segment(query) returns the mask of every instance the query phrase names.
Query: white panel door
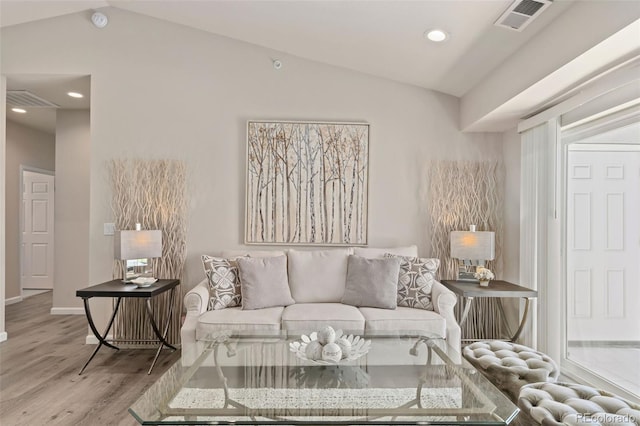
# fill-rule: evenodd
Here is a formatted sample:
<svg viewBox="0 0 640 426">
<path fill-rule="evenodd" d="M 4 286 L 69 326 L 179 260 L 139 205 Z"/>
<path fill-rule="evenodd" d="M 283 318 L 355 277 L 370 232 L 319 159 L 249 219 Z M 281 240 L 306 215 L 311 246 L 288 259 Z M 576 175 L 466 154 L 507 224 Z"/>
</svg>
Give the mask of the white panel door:
<svg viewBox="0 0 640 426">
<path fill-rule="evenodd" d="M 640 256 L 640 152 L 579 151 L 579 145 L 573 145 L 568 155 L 567 243 L 568 321 L 568 341 L 613 341 L 640 340 Z"/>
<path fill-rule="evenodd" d="M 53 289 L 54 243 L 54 176 L 24 170 L 23 174 L 22 243 L 22 289 Z"/>
</svg>

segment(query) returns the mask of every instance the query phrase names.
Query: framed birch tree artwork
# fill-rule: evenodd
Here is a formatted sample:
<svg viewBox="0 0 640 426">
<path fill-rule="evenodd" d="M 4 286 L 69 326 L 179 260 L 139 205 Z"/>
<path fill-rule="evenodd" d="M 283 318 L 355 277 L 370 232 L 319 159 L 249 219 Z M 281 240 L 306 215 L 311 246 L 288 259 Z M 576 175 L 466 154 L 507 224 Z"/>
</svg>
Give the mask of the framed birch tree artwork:
<svg viewBox="0 0 640 426">
<path fill-rule="evenodd" d="M 367 245 L 368 191 L 368 149 L 369 125 L 357 123 L 285 122 L 249 121 L 247 132 L 247 158 L 245 244 L 351 245 Z"/>
</svg>

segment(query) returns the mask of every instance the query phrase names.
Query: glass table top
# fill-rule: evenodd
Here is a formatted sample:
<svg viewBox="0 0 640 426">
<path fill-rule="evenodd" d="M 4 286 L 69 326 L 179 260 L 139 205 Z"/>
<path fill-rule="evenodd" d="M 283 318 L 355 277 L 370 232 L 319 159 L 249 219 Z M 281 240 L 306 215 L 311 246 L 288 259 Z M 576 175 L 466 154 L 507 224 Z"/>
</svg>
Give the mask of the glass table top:
<svg viewBox="0 0 640 426">
<path fill-rule="evenodd" d="M 318 339 L 317 335 L 291 331 L 266 334 L 243 332 L 215 332 L 198 344 L 200 356 L 190 366 L 178 361 L 131 406 L 129 412 L 143 425 L 184 424 L 195 425 L 228 424 L 262 425 L 271 424 L 385 424 L 445 424 L 452 425 L 463 424 L 502 425 L 509 424 L 519 412 L 518 408 L 442 339 L 410 331 L 342 333 L 356 350 L 348 350 L 352 356 L 337 363 L 308 360 L 306 348 L 309 342 Z"/>
</svg>

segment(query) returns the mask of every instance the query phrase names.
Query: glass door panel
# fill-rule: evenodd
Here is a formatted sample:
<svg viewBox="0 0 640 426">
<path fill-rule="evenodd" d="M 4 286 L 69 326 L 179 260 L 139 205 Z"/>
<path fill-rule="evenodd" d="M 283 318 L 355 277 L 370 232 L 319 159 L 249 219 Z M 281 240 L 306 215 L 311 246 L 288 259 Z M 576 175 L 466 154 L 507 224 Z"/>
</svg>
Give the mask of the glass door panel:
<svg viewBox="0 0 640 426">
<path fill-rule="evenodd" d="M 568 157 L 567 184 L 567 359 L 640 397 L 640 166 L 640 151 L 631 145 L 628 151 L 607 149 L 606 145 L 573 144 L 569 146 Z"/>
</svg>

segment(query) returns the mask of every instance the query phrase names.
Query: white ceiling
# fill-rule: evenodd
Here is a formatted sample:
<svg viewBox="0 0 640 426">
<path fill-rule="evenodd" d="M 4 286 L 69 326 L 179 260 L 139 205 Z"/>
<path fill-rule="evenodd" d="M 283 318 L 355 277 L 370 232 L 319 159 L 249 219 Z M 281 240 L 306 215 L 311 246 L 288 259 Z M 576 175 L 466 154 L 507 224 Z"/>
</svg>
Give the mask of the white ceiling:
<svg viewBox="0 0 640 426">
<path fill-rule="evenodd" d="M 492 26 L 494 22 L 513 0 L 459 0 L 397 1 L 123 1 L 111 1 L 114 6 L 281 51 L 301 57 L 459 96 L 464 94 L 510 54 L 569 6 L 570 1 L 557 2 L 521 33 Z M 423 35 L 425 30 L 441 28 L 450 34 L 450 39 L 441 45 L 427 41 Z"/>
<path fill-rule="evenodd" d="M 535 42 L 536 35 L 543 37 L 547 26 L 555 20 L 570 22 L 570 9 L 583 2 L 574 0 L 557 0 L 520 33 L 492 25 L 510 4 L 512 0 L 384 0 L 370 1 L 326 0 L 322 1 L 304 0 L 275 1 L 271 0 L 91 0 L 62 1 L 53 0 L 0 0 L 0 27 L 9 26 L 71 13 L 86 13 L 88 20 L 93 10 L 102 10 L 108 15 L 111 6 L 243 41 L 292 55 L 462 97 L 495 75 L 518 51 Z M 502 110 L 494 122 L 516 119 L 540 105 L 540 97 L 550 97 L 565 89 L 536 90 L 537 97 L 528 95 L 506 113 Z M 423 36 L 425 30 L 440 28 L 450 33 L 450 40 L 441 44 L 430 43 Z M 564 88 L 570 87 L 584 77 L 574 71 L 560 81 Z M 603 66 L 599 56 L 592 68 Z M 631 49 L 637 49 L 639 43 L 631 41 Z M 473 130 L 492 131 L 490 127 Z"/>
<path fill-rule="evenodd" d="M 529 40 L 547 24 L 570 6 L 573 0 L 557 1 L 521 33 L 493 26 L 494 22 L 510 4 L 512 0 L 332 1 L 282 1 L 260 0 L 234 1 L 119 0 L 107 1 L 31 1 L 3 0 L 0 4 L 0 26 L 7 26 L 69 13 L 93 10 L 105 6 L 112 6 L 247 42 L 301 57 L 443 92 L 456 96 L 462 96 L 517 49 Z M 435 44 L 422 37 L 425 30 L 440 28 L 450 33 L 450 39 L 442 44 Z"/>
</svg>

